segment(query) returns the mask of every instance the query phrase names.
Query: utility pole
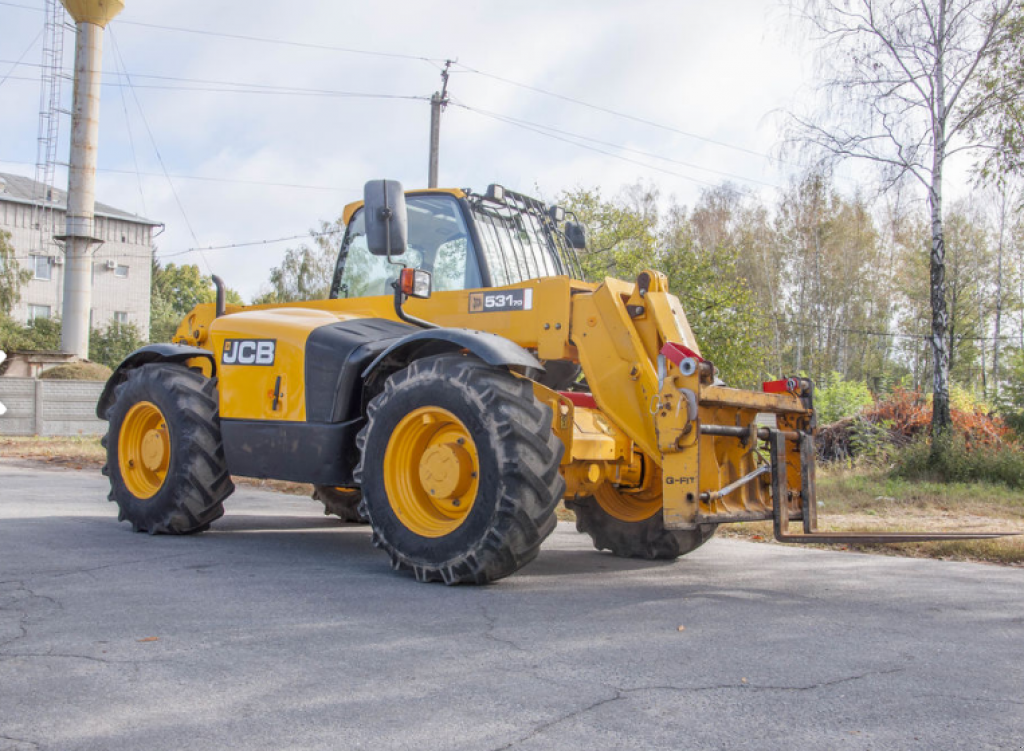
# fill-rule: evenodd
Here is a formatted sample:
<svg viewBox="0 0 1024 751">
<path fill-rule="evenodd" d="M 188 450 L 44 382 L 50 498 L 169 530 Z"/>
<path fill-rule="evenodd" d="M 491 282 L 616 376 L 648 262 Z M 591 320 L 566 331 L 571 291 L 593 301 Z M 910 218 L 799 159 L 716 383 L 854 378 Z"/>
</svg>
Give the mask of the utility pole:
<svg viewBox="0 0 1024 751">
<path fill-rule="evenodd" d="M 428 180 L 428 188 L 438 188 L 438 171 L 440 128 L 441 113 L 448 103 L 447 89 L 451 60 L 446 60 L 444 68 L 441 73 L 442 85 L 441 93 L 435 92 L 431 98 L 430 149 Z"/>
<path fill-rule="evenodd" d="M 96 236 L 94 225 L 95 193 L 102 63 L 103 29 L 124 7 L 124 0 L 61 0 L 77 26 L 71 148 L 65 234 L 57 238 L 65 241 L 66 264 L 65 268 L 61 347 L 62 351 L 87 359 L 89 349 L 93 246 L 101 242 Z"/>
</svg>

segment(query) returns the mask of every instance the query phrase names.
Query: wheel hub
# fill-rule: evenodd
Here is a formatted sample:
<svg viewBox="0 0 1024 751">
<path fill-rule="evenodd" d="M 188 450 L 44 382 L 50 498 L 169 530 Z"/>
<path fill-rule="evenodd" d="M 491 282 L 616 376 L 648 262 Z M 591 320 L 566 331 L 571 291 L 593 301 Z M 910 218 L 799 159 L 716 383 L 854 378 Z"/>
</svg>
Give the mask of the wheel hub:
<svg viewBox="0 0 1024 751">
<path fill-rule="evenodd" d="M 164 463 L 166 455 L 167 443 L 167 435 L 165 425 L 160 428 L 147 431 L 142 441 L 141 448 L 142 461 L 145 467 L 152 471 L 157 471 Z"/>
<path fill-rule="evenodd" d="M 419 474 L 421 484 L 437 502 L 450 502 L 464 495 L 469 486 L 473 469 L 473 462 L 469 452 L 456 442 L 432 446 L 426 450 L 420 463 Z"/>
<path fill-rule="evenodd" d="M 607 483 L 600 486 L 594 494 L 595 500 L 607 513 L 619 520 L 632 523 L 644 521 L 662 509 L 661 470 L 651 463 L 639 488 L 616 488 Z"/>
<path fill-rule="evenodd" d="M 163 485 L 166 479 L 170 457 L 170 439 L 165 418 L 159 408 L 151 402 L 143 401 L 133 405 L 124 417 L 118 437 L 118 452 L 119 468 L 127 489 L 139 499 L 148 499 L 155 495 Z"/>
<path fill-rule="evenodd" d="M 467 429 L 460 419 L 447 410 L 437 407 L 423 407 L 415 410 L 401 420 L 390 437 L 384 459 L 384 478 L 389 504 L 396 515 L 408 529 L 424 537 L 439 537 L 450 533 L 462 525 L 471 510 L 479 488 L 479 459 L 476 447 Z"/>
</svg>

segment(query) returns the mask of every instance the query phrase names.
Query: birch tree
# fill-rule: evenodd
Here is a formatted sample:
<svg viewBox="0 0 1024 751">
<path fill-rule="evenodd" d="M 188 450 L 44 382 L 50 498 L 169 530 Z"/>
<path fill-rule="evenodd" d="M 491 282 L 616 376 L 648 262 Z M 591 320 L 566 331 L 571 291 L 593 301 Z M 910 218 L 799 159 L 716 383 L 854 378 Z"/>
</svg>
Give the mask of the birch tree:
<svg viewBox="0 0 1024 751">
<path fill-rule="evenodd" d="M 793 139 L 834 161 L 853 159 L 868 161 L 881 169 L 884 190 L 909 176 L 920 184 L 928 196 L 931 230 L 929 261 L 933 390 L 933 437 L 950 427 L 948 313 L 946 305 L 943 180 L 948 158 L 960 153 L 992 148 L 977 126 L 1003 98 L 1003 92 L 983 91 L 982 75 L 1006 45 L 1006 22 L 1015 0 L 809 0 L 797 9 L 800 17 L 809 24 L 821 49 L 824 107 L 814 116 L 792 115 Z"/>
</svg>

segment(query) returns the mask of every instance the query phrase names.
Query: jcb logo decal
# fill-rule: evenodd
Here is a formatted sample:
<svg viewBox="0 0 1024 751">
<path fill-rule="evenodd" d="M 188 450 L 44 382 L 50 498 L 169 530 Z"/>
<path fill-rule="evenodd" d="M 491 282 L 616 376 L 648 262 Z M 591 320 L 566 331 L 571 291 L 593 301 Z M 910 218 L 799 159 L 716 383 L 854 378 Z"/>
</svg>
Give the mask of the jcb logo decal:
<svg viewBox="0 0 1024 751">
<path fill-rule="evenodd" d="M 276 347 L 276 340 L 258 339 L 227 339 L 224 343 L 221 363 L 226 364 L 269 366 L 274 364 Z"/>
</svg>

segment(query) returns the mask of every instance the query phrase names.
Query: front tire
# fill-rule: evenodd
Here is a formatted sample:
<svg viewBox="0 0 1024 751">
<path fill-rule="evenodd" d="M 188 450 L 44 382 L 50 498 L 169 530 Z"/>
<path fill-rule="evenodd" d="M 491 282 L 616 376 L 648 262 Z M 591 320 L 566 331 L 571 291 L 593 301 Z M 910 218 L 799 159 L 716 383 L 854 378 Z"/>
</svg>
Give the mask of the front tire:
<svg viewBox="0 0 1024 751">
<path fill-rule="evenodd" d="M 119 504 L 119 521 L 129 521 L 136 532 L 155 534 L 189 534 L 204 531 L 224 513 L 222 502 L 235 490 L 225 462 L 219 422 L 217 382 L 182 366 L 158 363 L 144 365 L 129 372 L 124 382 L 117 386 L 113 403 L 108 411 L 109 428 L 103 442 L 107 450 L 107 463 L 102 472 L 110 478 L 111 489 L 108 499 Z"/>
<path fill-rule="evenodd" d="M 530 382 L 468 356 L 444 355 L 421 359 L 388 378 L 383 392 L 369 402 L 368 423 L 356 440 L 362 457 L 355 475 L 363 490 L 363 510 L 373 527 L 374 544 L 388 552 L 395 569 L 411 569 L 418 581 L 483 584 L 508 576 L 535 558 L 542 542 L 556 528 L 555 508 L 565 489 L 559 466 L 564 447 L 551 430 L 552 409 L 536 400 Z"/>
</svg>

